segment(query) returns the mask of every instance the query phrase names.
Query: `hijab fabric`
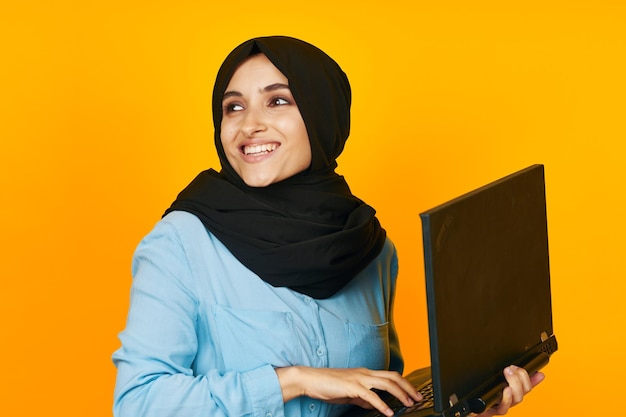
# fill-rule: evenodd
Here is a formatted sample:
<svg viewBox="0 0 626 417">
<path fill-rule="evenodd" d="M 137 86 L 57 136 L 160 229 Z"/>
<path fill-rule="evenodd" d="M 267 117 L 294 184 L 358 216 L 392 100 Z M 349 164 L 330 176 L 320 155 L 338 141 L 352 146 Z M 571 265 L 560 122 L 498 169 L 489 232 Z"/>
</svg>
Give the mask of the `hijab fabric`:
<svg viewBox="0 0 626 417">
<path fill-rule="evenodd" d="M 347 77 L 335 61 L 315 46 L 294 38 L 275 36 L 252 39 L 241 44 L 228 55 L 218 72 L 212 98 L 215 144 L 222 168 L 219 173 L 211 169 L 200 173 L 178 196 L 166 213 L 176 210 L 191 212 L 199 218 L 206 228 L 218 238 L 240 262 L 266 282 L 276 287 L 286 287 L 314 298 L 328 298 L 341 289 L 379 254 L 385 242 L 385 232 L 375 216 L 375 210 L 353 195 L 343 177 L 335 173 L 336 159 L 342 151 L 350 129 L 351 90 Z M 312 162 L 307 170 L 266 187 L 248 187 L 228 162 L 220 137 L 223 95 L 235 70 L 250 56 L 262 52 L 288 79 L 289 86 L 305 123 L 312 152 Z"/>
</svg>

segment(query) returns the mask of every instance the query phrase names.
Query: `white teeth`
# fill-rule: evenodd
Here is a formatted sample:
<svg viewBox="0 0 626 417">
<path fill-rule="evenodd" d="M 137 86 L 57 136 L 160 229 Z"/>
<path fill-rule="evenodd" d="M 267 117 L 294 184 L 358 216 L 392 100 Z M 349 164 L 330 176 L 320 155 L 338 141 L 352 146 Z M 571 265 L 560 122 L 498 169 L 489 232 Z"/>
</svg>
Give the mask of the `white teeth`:
<svg viewBox="0 0 626 417">
<path fill-rule="evenodd" d="M 246 155 L 255 154 L 268 153 L 273 151 L 277 148 L 277 144 L 263 144 L 261 145 L 252 145 L 244 146 L 243 149 L 243 153 Z"/>
</svg>

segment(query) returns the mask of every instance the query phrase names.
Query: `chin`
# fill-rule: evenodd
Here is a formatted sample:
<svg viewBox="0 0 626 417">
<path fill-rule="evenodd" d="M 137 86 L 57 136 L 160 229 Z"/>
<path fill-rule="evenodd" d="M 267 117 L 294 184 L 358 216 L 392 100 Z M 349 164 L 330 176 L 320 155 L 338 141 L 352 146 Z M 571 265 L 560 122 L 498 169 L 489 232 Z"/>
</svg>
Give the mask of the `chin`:
<svg viewBox="0 0 626 417">
<path fill-rule="evenodd" d="M 247 186 L 252 187 L 259 188 L 268 186 L 272 184 L 277 181 L 275 179 L 267 178 L 257 178 L 259 177 L 252 178 L 242 177 L 242 178 L 244 182 Z"/>
</svg>

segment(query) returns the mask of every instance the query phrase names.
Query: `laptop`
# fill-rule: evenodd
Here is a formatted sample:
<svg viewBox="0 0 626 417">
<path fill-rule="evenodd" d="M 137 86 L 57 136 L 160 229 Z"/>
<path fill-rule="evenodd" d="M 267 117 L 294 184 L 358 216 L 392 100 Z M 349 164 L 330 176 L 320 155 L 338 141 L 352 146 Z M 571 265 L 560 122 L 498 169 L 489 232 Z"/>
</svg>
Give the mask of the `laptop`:
<svg viewBox="0 0 626 417">
<path fill-rule="evenodd" d="M 512 364 L 524 367 L 531 375 L 546 365 L 558 346 L 553 330 L 545 195 L 544 166 L 537 163 L 420 214 L 422 226 L 431 366 L 411 372 L 407 377 L 424 395 L 425 400 L 408 409 L 387 393 L 382 393 L 385 401 L 400 415 L 420 417 L 461 417 L 482 412 L 498 402 L 506 383 L 502 372 L 505 367 Z M 355 407 L 343 416 L 383 416 L 376 410 L 366 410 Z"/>
</svg>

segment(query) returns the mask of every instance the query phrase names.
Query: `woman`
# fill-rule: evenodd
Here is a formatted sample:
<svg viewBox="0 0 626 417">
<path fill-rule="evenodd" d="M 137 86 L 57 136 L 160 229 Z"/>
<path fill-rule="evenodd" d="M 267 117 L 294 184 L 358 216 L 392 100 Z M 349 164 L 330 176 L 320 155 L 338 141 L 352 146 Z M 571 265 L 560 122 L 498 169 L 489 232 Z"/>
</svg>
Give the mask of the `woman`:
<svg viewBox="0 0 626 417">
<path fill-rule="evenodd" d="M 397 262 L 395 249 L 384 233 L 371 207 L 352 195 L 343 177 L 335 173 L 336 161 L 348 136 L 351 95 L 348 79 L 338 65 L 322 51 L 300 40 L 286 37 L 268 37 L 249 40 L 232 51 L 218 72 L 213 95 L 215 143 L 222 167 L 221 171 L 206 170 L 184 189 L 159 223 L 139 244 L 133 260 L 133 282 L 127 326 L 120 336 L 123 345 L 113 356 L 118 370 L 114 408 L 115 416 L 337 416 L 345 411 L 348 403 L 377 409 L 387 415 L 393 413 L 371 388 L 390 392 L 408 406 L 422 398 L 401 375 L 403 364 L 392 318 Z M 506 375 L 509 385 L 498 408 L 486 414 L 504 413 L 538 382 L 518 368 L 507 368 Z"/>
</svg>

